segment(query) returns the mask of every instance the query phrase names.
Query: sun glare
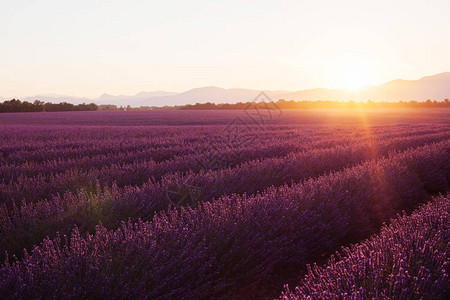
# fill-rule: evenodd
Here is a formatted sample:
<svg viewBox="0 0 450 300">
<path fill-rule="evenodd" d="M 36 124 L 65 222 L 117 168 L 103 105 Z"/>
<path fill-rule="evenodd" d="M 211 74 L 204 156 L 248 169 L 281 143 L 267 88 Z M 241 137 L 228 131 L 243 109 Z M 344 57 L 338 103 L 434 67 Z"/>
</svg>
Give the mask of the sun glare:
<svg viewBox="0 0 450 300">
<path fill-rule="evenodd" d="M 345 89 L 354 90 L 360 89 L 361 88 L 367 85 L 368 83 L 367 77 L 364 71 L 358 68 L 355 68 L 351 67 L 353 68 L 348 68 L 342 72 L 340 80 L 340 86 Z"/>
</svg>

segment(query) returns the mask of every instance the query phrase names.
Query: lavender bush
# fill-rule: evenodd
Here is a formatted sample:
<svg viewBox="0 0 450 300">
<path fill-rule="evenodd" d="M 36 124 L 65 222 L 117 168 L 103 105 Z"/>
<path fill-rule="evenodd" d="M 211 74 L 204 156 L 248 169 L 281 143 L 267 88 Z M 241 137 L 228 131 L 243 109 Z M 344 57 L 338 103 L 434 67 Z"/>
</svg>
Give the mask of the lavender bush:
<svg viewBox="0 0 450 300">
<path fill-rule="evenodd" d="M 299 282 L 294 278 L 307 271 L 306 264 L 319 263 L 343 246 L 360 241 L 377 232 L 383 224 L 404 210 L 408 212 L 434 195 L 448 191 L 450 180 L 450 127 L 444 111 L 434 110 L 413 114 L 403 111 L 368 112 L 364 124 L 350 112 L 334 115 L 328 111 L 292 111 L 261 126 L 246 126 L 244 132 L 230 130 L 230 124 L 240 112 L 110 112 L 0 115 L 0 261 L 0 296 L 7 299 L 87 298 L 102 299 L 144 298 L 153 299 L 263 298 L 278 297 L 285 282 Z M 437 281 L 433 287 L 415 285 L 416 295 L 441 297 L 445 282 Z M 396 289 L 385 297 L 406 297 L 414 294 Z M 380 283 L 370 291 L 379 295 L 385 292 Z M 343 287 L 341 292 L 356 297 L 373 295 L 368 293 L 352 294 Z M 283 296 L 304 297 L 286 290 Z M 431 294 L 421 293 L 427 287 Z"/>
<path fill-rule="evenodd" d="M 287 287 L 279 299 L 446 299 L 450 291 L 449 271 L 450 267 L 450 251 L 449 247 L 450 239 L 450 199 L 449 195 L 438 197 L 409 216 L 403 216 L 393 221 L 391 225 L 383 227 L 381 233 L 357 245 L 345 248 L 334 256 L 330 260 L 325 266 L 321 267 L 314 265 L 310 267 L 308 273 L 299 286 L 292 290 Z"/>
<path fill-rule="evenodd" d="M 420 172 L 427 171 L 427 176 L 438 178 L 444 174 L 449 179 L 448 144 L 432 145 L 375 162 L 368 162 L 360 166 L 312 179 L 301 184 L 271 189 L 264 193 L 250 197 L 237 195 L 206 203 L 194 209 L 173 210 L 156 215 L 151 222 L 123 223 L 118 230 L 110 231 L 100 224 L 93 235 L 82 236 L 76 227 L 69 238 L 61 237 L 46 240 L 21 260 L 5 264 L 1 270 L 0 291 L 5 295 L 24 297 L 82 297 L 87 296 L 120 298 L 137 297 L 161 298 L 174 297 L 188 298 L 233 297 L 243 296 L 245 290 L 267 285 L 288 270 L 299 268 L 314 261 L 319 253 L 329 253 L 346 241 L 359 239 L 372 233 L 384 222 L 401 210 L 421 202 L 426 195 Z M 418 163 L 413 166 L 408 166 L 411 159 Z"/>
</svg>

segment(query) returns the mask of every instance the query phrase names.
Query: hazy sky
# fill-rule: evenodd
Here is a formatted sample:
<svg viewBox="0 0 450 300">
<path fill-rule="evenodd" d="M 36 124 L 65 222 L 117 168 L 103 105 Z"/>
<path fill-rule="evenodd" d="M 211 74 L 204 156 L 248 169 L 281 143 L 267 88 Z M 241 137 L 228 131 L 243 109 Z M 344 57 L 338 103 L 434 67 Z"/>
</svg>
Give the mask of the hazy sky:
<svg viewBox="0 0 450 300">
<path fill-rule="evenodd" d="M 138 92 L 155 90 L 182 91 L 195 87 L 215 85 L 227 88 L 236 87 L 277 90 L 295 90 L 318 87 L 350 87 L 365 84 L 379 84 L 395 78 L 413 79 L 450 70 L 450 0 L 406 1 L 387 0 L 369 1 L 360 0 L 268 1 L 151 1 L 39 0 L 0 0 L 0 96 L 16 97 L 46 93 L 55 93 L 93 97 L 105 92 L 112 94 L 134 94 Z"/>
</svg>

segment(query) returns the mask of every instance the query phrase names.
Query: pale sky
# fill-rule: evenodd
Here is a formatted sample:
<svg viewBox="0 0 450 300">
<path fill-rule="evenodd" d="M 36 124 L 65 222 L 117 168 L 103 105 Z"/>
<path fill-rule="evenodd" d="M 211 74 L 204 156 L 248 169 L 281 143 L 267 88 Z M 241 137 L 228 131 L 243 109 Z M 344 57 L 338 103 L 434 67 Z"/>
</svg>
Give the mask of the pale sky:
<svg viewBox="0 0 450 300">
<path fill-rule="evenodd" d="M 192 88 L 212 85 L 227 88 L 236 87 L 271 90 L 296 90 L 320 87 L 350 87 L 368 84 L 376 85 L 396 78 L 413 79 L 450 70 L 450 0 L 389 0 L 367 1 L 363 0 L 263 1 L 161 1 L 31 0 L 0 0 L 0 97 L 19 97 L 47 93 L 55 93 L 78 96 L 96 97 L 103 93 L 116 94 L 134 94 L 141 91 L 165 90 L 178 92 Z"/>
</svg>

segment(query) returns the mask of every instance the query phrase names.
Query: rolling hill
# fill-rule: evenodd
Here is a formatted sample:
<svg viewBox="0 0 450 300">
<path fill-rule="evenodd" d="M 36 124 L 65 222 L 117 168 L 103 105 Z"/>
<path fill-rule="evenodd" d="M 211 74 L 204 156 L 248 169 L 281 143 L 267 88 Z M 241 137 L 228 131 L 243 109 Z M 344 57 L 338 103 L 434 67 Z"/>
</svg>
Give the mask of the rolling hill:
<svg viewBox="0 0 450 300">
<path fill-rule="evenodd" d="M 450 71 L 430 76 L 426 76 L 416 80 L 405 80 L 401 79 L 393 80 L 377 86 L 368 86 L 359 90 L 331 89 L 322 88 L 293 91 L 272 91 L 266 90 L 265 92 L 270 99 L 275 101 L 280 99 L 291 100 L 313 100 L 364 101 L 368 100 L 377 101 L 424 101 L 428 99 L 439 100 L 450 98 Z M 142 92 L 135 95 L 114 95 L 104 94 L 97 98 L 83 98 L 53 94 L 38 95 L 24 98 L 21 100 L 32 101 L 36 99 L 47 102 L 59 102 L 64 101 L 76 104 L 86 102 L 93 102 L 97 104 L 107 104 L 139 106 L 170 106 L 210 102 L 217 103 L 232 103 L 253 101 L 260 91 L 251 89 L 237 88 L 228 89 L 212 86 L 191 89 L 180 93 L 162 91 Z"/>
</svg>

